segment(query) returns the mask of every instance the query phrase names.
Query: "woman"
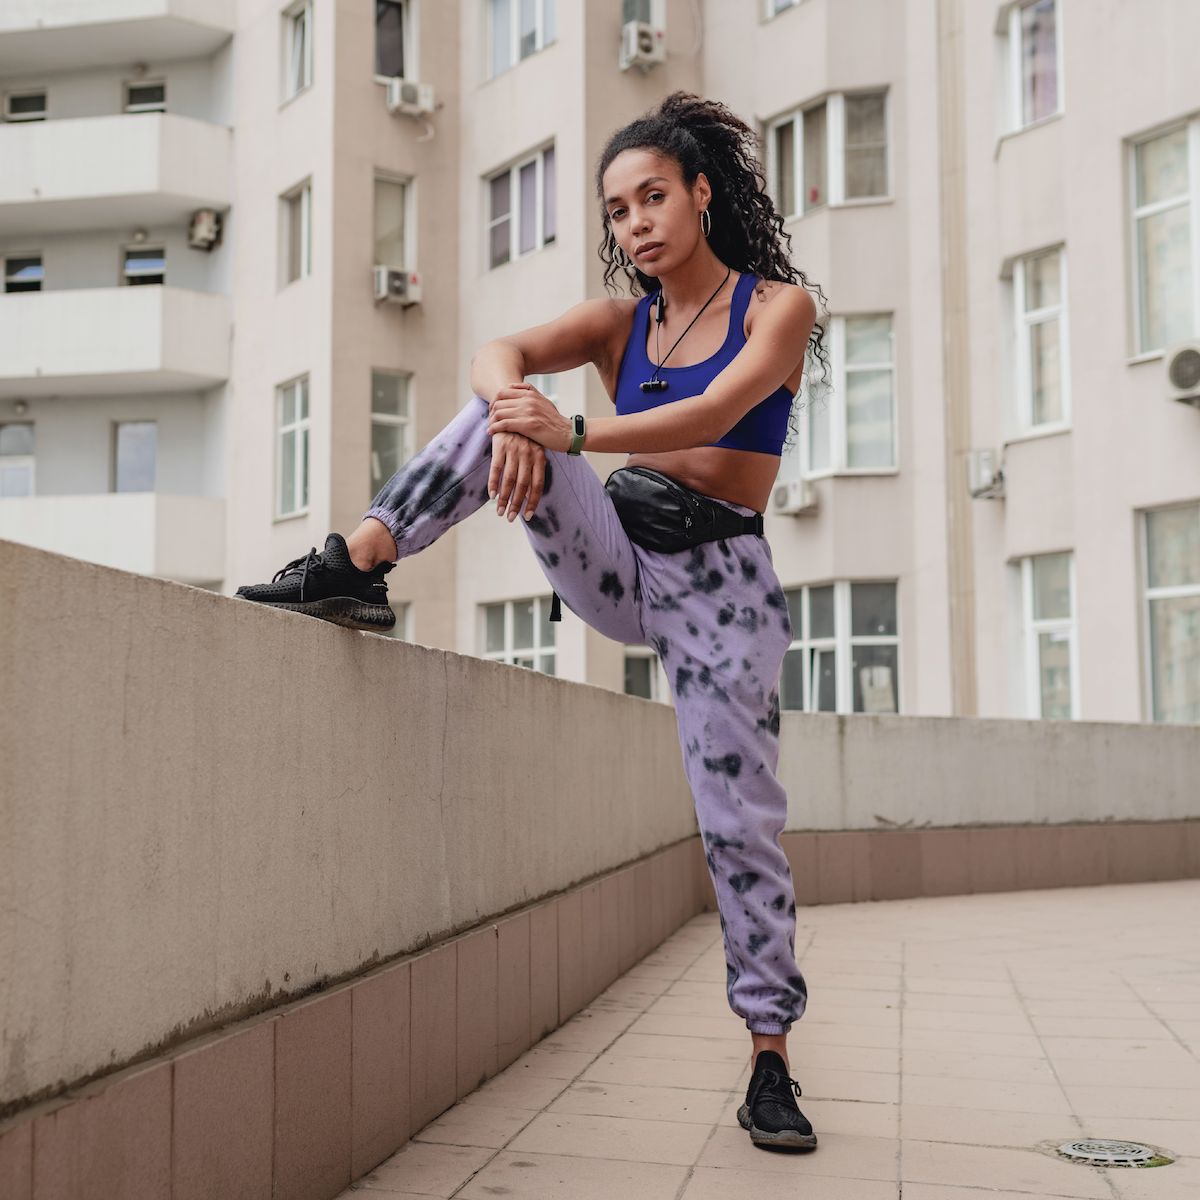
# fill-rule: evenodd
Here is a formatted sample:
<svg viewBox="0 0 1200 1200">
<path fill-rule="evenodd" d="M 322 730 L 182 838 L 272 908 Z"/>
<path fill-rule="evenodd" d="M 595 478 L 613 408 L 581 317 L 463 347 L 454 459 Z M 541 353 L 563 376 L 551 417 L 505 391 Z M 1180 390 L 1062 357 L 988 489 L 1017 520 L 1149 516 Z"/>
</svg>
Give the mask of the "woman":
<svg viewBox="0 0 1200 1200">
<path fill-rule="evenodd" d="M 795 1102 L 785 1047 L 789 1027 L 804 1011 L 807 990 L 794 958 L 795 907 L 790 872 L 778 841 L 786 816 L 786 794 L 774 776 L 778 755 L 778 679 L 792 630 L 761 527 L 807 351 L 825 361 L 814 300 L 786 256 L 781 222 L 763 188 L 751 130 L 722 105 L 678 92 L 612 137 L 597 166 L 607 286 L 620 269 L 643 298 L 587 301 L 546 325 L 488 343 L 474 356 L 471 378 L 476 398 L 382 489 L 360 527 L 347 541 L 332 533 L 324 548 L 286 566 L 273 583 L 238 590 L 241 596 L 364 629 L 391 626 L 384 577 L 396 560 L 414 554 L 491 499 L 510 522 L 522 514 L 533 549 L 558 597 L 594 628 L 618 642 L 651 644 L 671 680 L 685 762 L 721 913 L 731 1006 L 751 1030 L 753 1075 L 739 1118 L 757 1145 L 809 1148 L 817 1141 Z M 615 416 L 569 419 L 524 379 L 529 374 L 566 371 L 591 362 L 617 407 Z M 631 454 L 605 487 L 578 455 L 581 449 Z"/>
</svg>

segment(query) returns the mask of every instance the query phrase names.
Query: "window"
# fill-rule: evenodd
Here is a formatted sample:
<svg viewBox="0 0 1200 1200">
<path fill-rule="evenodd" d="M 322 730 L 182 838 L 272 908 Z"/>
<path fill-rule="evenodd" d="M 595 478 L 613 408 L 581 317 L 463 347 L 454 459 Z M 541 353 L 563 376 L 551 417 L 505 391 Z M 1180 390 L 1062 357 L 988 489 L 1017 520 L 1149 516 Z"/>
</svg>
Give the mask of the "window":
<svg viewBox="0 0 1200 1200">
<path fill-rule="evenodd" d="M 776 210 L 789 219 L 825 206 L 882 200 L 890 197 L 890 177 L 888 92 L 878 91 L 858 94 L 834 94 L 817 104 L 788 114 L 769 125 L 768 170 Z"/>
<path fill-rule="evenodd" d="M 490 77 L 498 75 L 554 41 L 556 36 L 555 0 L 487 0 L 490 44 L 489 69 Z"/>
<path fill-rule="evenodd" d="M 309 436 L 309 382 L 306 376 L 278 389 L 278 441 L 277 446 L 278 516 L 282 518 L 302 514 L 308 509 Z"/>
<path fill-rule="evenodd" d="M 1076 719 L 1079 715 L 1077 649 L 1075 622 L 1073 555 L 1069 552 L 1029 557 L 1020 561 L 1026 715 L 1034 718 L 1057 719 Z"/>
<path fill-rule="evenodd" d="M 396 618 L 394 627 L 381 633 L 396 640 L 407 641 L 412 641 L 411 616 L 411 605 L 407 602 L 389 600 L 389 604 Z"/>
<path fill-rule="evenodd" d="M 493 268 L 553 242 L 556 237 L 555 186 L 555 153 L 552 145 L 525 161 L 492 177 L 488 182 L 489 205 L 488 242 L 489 268 Z"/>
<path fill-rule="evenodd" d="M 786 594 L 794 641 L 785 656 L 781 681 L 781 707 L 788 710 L 837 712 L 898 713 L 898 665 L 897 586 L 895 582 L 842 582 L 787 590 Z"/>
<path fill-rule="evenodd" d="M 284 239 L 283 272 L 285 285 L 311 275 L 311 185 L 306 183 L 282 198 Z"/>
<path fill-rule="evenodd" d="M 668 681 L 655 652 L 649 647 L 641 645 L 626 645 L 624 661 L 624 693 L 657 702 L 670 703 L 670 697 Z"/>
<path fill-rule="evenodd" d="M 41 255 L 27 254 L 17 256 L 7 257 L 4 262 L 5 288 L 6 293 L 41 291 L 44 273 Z"/>
<path fill-rule="evenodd" d="M 1138 353 L 1160 350 L 1171 343 L 1192 336 L 1196 329 L 1197 301 L 1195 291 L 1198 275 L 1194 262 L 1196 238 L 1192 228 L 1194 217 L 1190 194 L 1190 180 L 1195 177 L 1200 159 L 1200 123 L 1194 122 L 1134 144 L 1132 156 L 1137 332 Z"/>
<path fill-rule="evenodd" d="M 532 669 L 551 675 L 555 675 L 555 626 L 549 620 L 551 597 L 541 597 L 481 606 L 483 628 L 484 658 Z"/>
<path fill-rule="evenodd" d="M 311 0 L 307 0 L 287 11 L 284 17 L 285 86 L 284 98 L 288 100 L 312 84 L 312 31 L 313 9 Z"/>
<path fill-rule="evenodd" d="M 154 285 L 163 284 L 165 279 L 165 250 L 161 248 L 151 248 L 138 246 L 124 249 L 122 283 L 127 286 Z"/>
<path fill-rule="evenodd" d="M 545 373 L 543 374 L 534 374 L 526 376 L 526 381 L 535 387 L 549 400 L 557 406 L 559 401 L 558 386 L 558 375 L 553 373 Z"/>
<path fill-rule="evenodd" d="M 1058 0 L 1027 0 L 1016 4 L 1009 10 L 1007 38 L 1007 132 L 1015 131 L 1061 112 L 1061 75 Z"/>
<path fill-rule="evenodd" d="M 370 470 L 371 496 L 375 495 L 386 481 L 403 465 L 410 455 L 410 435 L 411 421 L 409 403 L 410 375 L 372 371 L 372 388 Z"/>
<path fill-rule="evenodd" d="M 890 471 L 896 466 L 893 344 L 891 315 L 832 317 L 830 355 L 831 387 L 822 386 L 819 380 L 809 386 L 801 423 L 800 451 L 803 475 Z"/>
<path fill-rule="evenodd" d="M 1023 432 L 1066 425 L 1070 418 L 1066 302 L 1066 256 L 1062 249 L 1054 249 L 1016 261 L 1014 267 L 1017 343 L 1016 348 L 1018 425 Z"/>
<path fill-rule="evenodd" d="M 114 427 L 113 448 L 113 491 L 119 493 L 136 493 L 153 492 L 155 488 L 157 427 L 154 421 L 117 422 Z"/>
<path fill-rule="evenodd" d="M 390 78 L 406 78 L 406 62 L 405 55 L 408 38 L 408 4 L 403 0 L 375 0 L 375 76 Z"/>
<path fill-rule="evenodd" d="M 45 91 L 7 93 L 5 97 L 4 117 L 7 122 L 14 122 L 44 120 L 46 116 L 47 104 L 47 96 Z"/>
<path fill-rule="evenodd" d="M 33 423 L 9 423 L 0 425 L 0 498 L 26 497 L 34 495 L 35 486 L 34 429 Z"/>
<path fill-rule="evenodd" d="M 125 112 L 130 113 L 153 112 L 166 112 L 166 85 L 164 81 L 149 82 L 139 81 L 125 84 Z"/>
<path fill-rule="evenodd" d="M 1145 513 L 1147 627 L 1152 720 L 1171 723 L 1200 723 L 1200 503 Z"/>
<path fill-rule="evenodd" d="M 774 16 L 785 10 L 798 4 L 801 0 L 766 0 L 766 9 L 768 18 Z"/>
<path fill-rule="evenodd" d="M 374 264 L 402 271 L 409 269 L 407 246 L 409 187 L 407 183 L 376 178 L 374 185 Z"/>
</svg>

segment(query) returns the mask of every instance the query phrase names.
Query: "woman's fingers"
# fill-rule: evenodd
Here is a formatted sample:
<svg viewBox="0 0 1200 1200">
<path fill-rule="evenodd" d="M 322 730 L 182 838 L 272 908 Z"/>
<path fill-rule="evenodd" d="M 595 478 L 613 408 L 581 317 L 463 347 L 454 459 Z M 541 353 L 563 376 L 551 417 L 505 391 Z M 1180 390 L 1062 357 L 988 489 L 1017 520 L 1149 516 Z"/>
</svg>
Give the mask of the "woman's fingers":
<svg viewBox="0 0 1200 1200">
<path fill-rule="evenodd" d="M 519 455 L 516 482 L 508 509 L 507 516 L 510 523 L 520 514 L 529 490 L 531 475 L 531 455 L 524 452 Z"/>
<path fill-rule="evenodd" d="M 526 521 L 530 519 L 536 511 L 543 493 L 545 477 L 545 451 L 540 447 L 533 447 L 533 455 L 529 496 L 525 512 Z"/>
</svg>

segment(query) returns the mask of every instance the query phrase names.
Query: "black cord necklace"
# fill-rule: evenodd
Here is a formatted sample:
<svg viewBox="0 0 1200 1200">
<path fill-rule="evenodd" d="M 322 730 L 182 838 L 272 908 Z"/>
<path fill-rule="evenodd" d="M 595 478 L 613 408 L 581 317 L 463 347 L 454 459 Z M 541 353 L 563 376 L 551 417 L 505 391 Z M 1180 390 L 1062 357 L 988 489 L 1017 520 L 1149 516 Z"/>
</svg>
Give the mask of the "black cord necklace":
<svg viewBox="0 0 1200 1200">
<path fill-rule="evenodd" d="M 721 283 L 668 351 L 666 356 L 662 356 L 656 366 L 651 379 L 638 385 L 643 392 L 661 392 L 667 389 L 667 381 L 660 378 L 659 373 L 667 360 L 695 323 L 723 288 L 731 273 L 730 267 Z M 656 358 L 660 355 L 659 335 L 665 316 L 665 304 L 663 294 L 660 288 L 654 304 L 656 324 Z"/>
</svg>

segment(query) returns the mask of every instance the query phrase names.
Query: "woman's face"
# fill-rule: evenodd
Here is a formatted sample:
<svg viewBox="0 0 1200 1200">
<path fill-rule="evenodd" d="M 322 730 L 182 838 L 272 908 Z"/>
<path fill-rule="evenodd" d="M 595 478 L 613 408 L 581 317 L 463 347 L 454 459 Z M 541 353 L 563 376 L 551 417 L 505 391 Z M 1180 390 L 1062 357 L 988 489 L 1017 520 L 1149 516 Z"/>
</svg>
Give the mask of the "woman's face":
<svg viewBox="0 0 1200 1200">
<path fill-rule="evenodd" d="M 690 191 L 684 182 L 679 165 L 672 159 L 650 150 L 637 149 L 620 152 L 602 176 L 605 206 L 615 238 L 626 254 L 643 274 L 653 277 L 666 275 L 689 259 L 702 239 L 700 216 L 711 198 L 711 190 L 705 175 L 699 174 Z"/>
</svg>

